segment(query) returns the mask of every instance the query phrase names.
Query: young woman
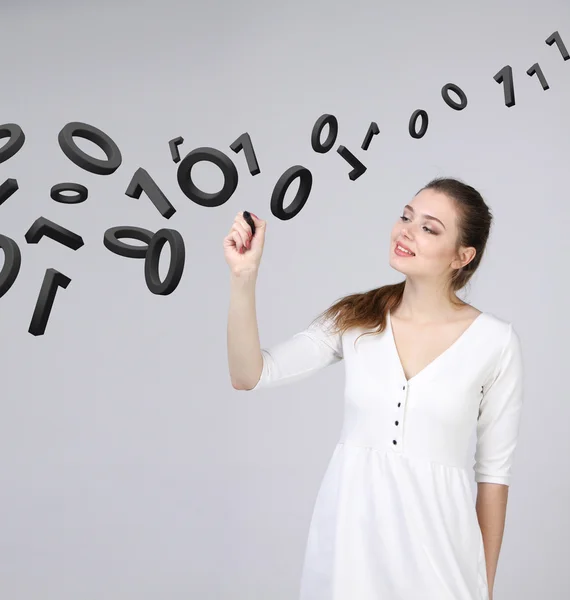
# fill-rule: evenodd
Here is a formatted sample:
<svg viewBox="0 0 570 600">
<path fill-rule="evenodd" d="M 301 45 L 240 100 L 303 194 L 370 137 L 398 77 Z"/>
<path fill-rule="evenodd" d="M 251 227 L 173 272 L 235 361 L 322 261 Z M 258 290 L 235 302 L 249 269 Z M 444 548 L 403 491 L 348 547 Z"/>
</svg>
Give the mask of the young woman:
<svg viewBox="0 0 570 600">
<path fill-rule="evenodd" d="M 300 600 L 492 600 L 492 592 L 504 527 L 508 492 L 521 415 L 523 394 L 523 367 L 520 340 L 511 323 L 459 300 L 456 294 L 469 280 L 481 262 L 493 218 L 481 195 L 473 188 L 455 179 L 438 178 L 427 184 L 411 201 L 391 230 L 389 264 L 406 276 L 403 282 L 340 298 L 303 331 L 269 348 L 260 349 L 255 306 L 255 284 L 263 248 L 266 223 L 254 216 L 255 236 L 240 212 L 224 242 L 224 254 L 232 272 L 228 332 L 228 357 L 232 386 L 239 390 L 254 390 L 294 382 L 340 360 L 345 360 L 345 410 L 342 431 L 321 484 L 315 505 L 306 548 L 300 594 Z M 471 459 L 478 490 L 475 504 L 471 492 L 467 462 Z M 476 433 L 476 456 L 468 458 L 471 434 Z"/>
</svg>

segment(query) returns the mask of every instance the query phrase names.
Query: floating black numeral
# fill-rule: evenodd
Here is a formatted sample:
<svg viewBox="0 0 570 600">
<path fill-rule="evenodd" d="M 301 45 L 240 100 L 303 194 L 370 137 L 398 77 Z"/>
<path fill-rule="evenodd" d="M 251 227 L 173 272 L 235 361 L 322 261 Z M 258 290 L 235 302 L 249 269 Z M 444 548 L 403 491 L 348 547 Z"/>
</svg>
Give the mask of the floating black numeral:
<svg viewBox="0 0 570 600">
<path fill-rule="evenodd" d="M 327 153 L 333 146 L 336 140 L 338 133 L 338 121 L 334 115 L 328 114 L 323 114 L 314 124 L 311 134 L 311 145 L 313 150 L 318 153 Z M 329 132 L 325 141 L 321 142 L 320 138 L 322 131 L 327 124 L 329 127 Z"/>
<path fill-rule="evenodd" d="M 75 233 L 43 217 L 39 217 L 32 225 L 25 235 L 26 241 L 30 244 L 36 244 L 45 236 L 50 238 L 59 243 L 71 249 L 76 250 L 84 245 L 82 237 Z"/>
<path fill-rule="evenodd" d="M 338 121 L 334 115 L 328 114 L 323 114 L 318 118 L 313 127 L 311 133 L 311 145 L 313 150 L 318 153 L 324 154 L 331 150 L 338 136 Z M 367 169 L 363 163 L 351 152 L 344 145 L 339 145 L 337 152 L 343 158 L 354 168 L 349 173 L 349 178 L 353 181 L 362 175 Z M 327 124 L 329 127 L 329 132 L 326 140 L 322 143 L 320 138 L 322 131 Z"/>
<path fill-rule="evenodd" d="M 545 41 L 550 47 L 555 42 L 564 60 L 565 61 L 570 59 L 570 55 L 563 42 L 558 31 L 556 31 L 548 37 Z"/>
<path fill-rule="evenodd" d="M 510 65 L 506 65 L 494 76 L 494 80 L 499 84 L 504 83 L 504 99 L 506 107 L 511 107 L 515 105 L 515 97 L 513 77 L 512 67 Z"/>
<path fill-rule="evenodd" d="M 282 220 L 288 220 L 293 218 L 301 211 L 309 196 L 312 186 L 312 174 L 308 169 L 299 165 L 291 167 L 284 172 L 275 185 L 271 198 L 271 211 L 273 215 Z M 291 184 L 296 178 L 300 179 L 299 187 L 294 199 L 286 209 L 283 204 L 287 190 Z"/>
<path fill-rule="evenodd" d="M 173 292 L 177 288 L 184 270 L 185 256 L 185 250 L 184 241 L 181 235 L 178 231 L 171 229 L 161 229 L 155 233 L 149 244 L 145 259 L 145 278 L 148 289 L 154 294 L 161 295 L 167 295 Z M 170 246 L 171 255 L 169 269 L 164 281 L 161 281 L 159 275 L 159 261 L 162 249 L 167 241 Z"/>
<path fill-rule="evenodd" d="M 353 167 L 353 170 L 349 172 L 349 178 L 353 181 L 360 177 L 368 168 L 358 159 L 345 147 L 345 146 L 341 145 L 337 148 L 337 152 Z"/>
<path fill-rule="evenodd" d="M 120 256 L 131 258 L 146 258 L 148 247 L 152 239 L 155 234 L 151 231 L 140 227 L 130 226 L 115 226 L 105 231 L 103 241 L 105 247 L 112 252 Z M 145 246 L 127 244 L 119 240 L 124 238 L 131 239 L 135 239 L 143 242 Z"/>
<path fill-rule="evenodd" d="M 410 118 L 409 125 L 409 133 L 412 138 L 419 139 L 423 137 L 427 131 L 429 122 L 428 115 L 426 111 L 422 109 L 417 109 L 419 110 L 415 110 Z M 416 131 L 416 127 L 417 121 L 421 116 L 422 122 L 419 132 Z"/>
<path fill-rule="evenodd" d="M 57 291 L 59 287 L 66 289 L 72 279 L 52 268 L 46 270 L 29 328 L 29 333 L 35 336 L 43 335 L 48 321 Z"/>
<path fill-rule="evenodd" d="M 25 136 L 23 131 L 19 125 L 12 123 L 0 125 L 0 139 L 6 138 L 10 138 L 8 142 L 0 149 L 0 164 L 14 156 L 22 147 L 25 141 Z"/>
<path fill-rule="evenodd" d="M 169 218 L 177 211 L 169 201 L 162 191 L 145 169 L 139 168 L 134 174 L 125 193 L 127 196 L 138 199 L 144 191 L 148 197 L 164 218 Z"/>
<path fill-rule="evenodd" d="M 453 109 L 458 111 L 462 110 L 466 107 L 468 103 L 466 95 L 462 89 L 454 83 L 449 83 L 444 85 L 441 91 L 442 98 L 449 107 Z M 449 92 L 452 91 L 458 95 L 461 101 L 458 103 L 450 97 Z"/>
<path fill-rule="evenodd" d="M 193 150 L 186 155 L 179 165 L 177 172 L 177 178 L 180 188 L 186 196 L 198 205 L 210 208 L 221 206 L 233 195 L 238 183 L 238 172 L 232 160 L 225 154 L 215 148 L 207 147 L 201 147 Z M 202 161 L 209 162 L 219 167 L 224 178 L 224 184 L 221 190 L 215 193 L 207 193 L 199 189 L 193 182 L 191 176 L 191 170 L 194 165 Z"/>
<path fill-rule="evenodd" d="M 527 75 L 532 76 L 536 74 L 543 89 L 544 90 L 548 90 L 549 86 L 543 73 L 541 68 L 538 63 L 533 64 L 527 71 Z"/>
<path fill-rule="evenodd" d="M 183 138 L 179 136 L 179 137 L 173 139 L 169 141 L 169 146 L 173 162 L 177 163 L 181 160 L 178 146 L 184 142 Z"/>
<path fill-rule="evenodd" d="M 376 122 L 371 122 L 371 123 L 366 134 L 363 142 L 361 148 L 366 151 L 369 147 L 371 142 L 374 135 L 377 135 L 381 132 Z"/>
<path fill-rule="evenodd" d="M 84 202 L 88 196 L 88 191 L 86 187 L 80 184 L 67 182 L 56 184 L 50 189 L 50 197 L 57 202 L 67 204 L 76 204 Z M 75 195 L 66 195 L 62 192 L 75 192 Z"/>
<path fill-rule="evenodd" d="M 236 153 L 243 149 L 250 174 L 254 176 L 260 173 L 260 169 L 253 145 L 249 133 L 246 132 L 236 139 L 229 147 Z"/>
<path fill-rule="evenodd" d="M 8 178 L 0 187 L 0 205 L 4 203 L 8 198 L 16 192 L 19 188 L 17 180 L 12 178 Z"/>
<path fill-rule="evenodd" d="M 12 286 L 16 279 L 19 273 L 21 265 L 21 253 L 18 244 L 12 239 L 4 235 L 0 234 L 0 249 L 2 249 L 4 254 L 4 263 L 1 271 L 0 272 L 0 297 L 6 294 Z"/>
<path fill-rule="evenodd" d="M 99 129 L 90 125 L 79 122 L 70 122 L 62 128 L 58 136 L 58 141 L 62 150 L 69 159 L 75 164 L 81 168 L 89 172 L 102 175 L 109 175 L 115 172 L 121 164 L 122 160 L 121 152 L 116 144 L 109 136 Z M 107 156 L 107 160 L 98 159 L 91 156 L 80 149 L 74 141 L 73 137 L 80 137 L 88 140 L 100 147 Z"/>
</svg>

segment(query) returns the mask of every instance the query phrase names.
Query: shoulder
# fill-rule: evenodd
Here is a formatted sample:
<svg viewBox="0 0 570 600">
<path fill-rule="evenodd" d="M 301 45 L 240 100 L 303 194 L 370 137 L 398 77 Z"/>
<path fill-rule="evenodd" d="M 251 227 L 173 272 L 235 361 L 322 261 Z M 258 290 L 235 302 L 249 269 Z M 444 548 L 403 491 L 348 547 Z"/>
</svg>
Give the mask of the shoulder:
<svg viewBox="0 0 570 600">
<path fill-rule="evenodd" d="M 513 323 L 509 320 L 498 316 L 490 312 L 481 312 L 480 317 L 484 334 L 493 338 L 505 340 L 513 335 L 517 335 Z"/>
<path fill-rule="evenodd" d="M 482 321 L 481 326 L 481 342 L 487 347 L 487 351 L 492 355 L 497 363 L 509 361 L 516 357 L 517 362 L 521 360 L 522 352 L 521 339 L 516 329 L 511 321 L 488 312 L 484 312 L 481 316 Z"/>
<path fill-rule="evenodd" d="M 523 352 L 520 338 L 512 322 L 504 318 L 499 317 L 491 313 L 484 313 L 483 317 L 481 343 L 485 347 L 486 363 L 489 371 L 484 383 L 484 389 L 488 389 L 499 378 L 504 381 L 521 381 L 524 370 Z"/>
</svg>

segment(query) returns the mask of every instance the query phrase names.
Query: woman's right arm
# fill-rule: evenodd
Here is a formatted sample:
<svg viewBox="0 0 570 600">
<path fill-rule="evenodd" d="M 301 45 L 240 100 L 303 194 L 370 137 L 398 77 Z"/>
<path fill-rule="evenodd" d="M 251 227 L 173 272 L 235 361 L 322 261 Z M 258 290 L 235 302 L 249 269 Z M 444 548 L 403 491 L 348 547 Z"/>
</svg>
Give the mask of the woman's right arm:
<svg viewBox="0 0 570 600">
<path fill-rule="evenodd" d="M 342 335 L 333 331 L 332 323 L 321 318 L 311 324 L 303 330 L 266 348 L 260 348 L 255 303 L 255 276 L 238 278 L 232 277 L 229 315 L 228 320 L 228 356 L 232 385 L 235 389 L 250 391 L 287 384 L 303 379 L 322 369 L 344 359 Z"/>
<path fill-rule="evenodd" d="M 224 241 L 224 253 L 231 271 L 227 338 L 229 370 L 232 386 L 239 390 L 252 390 L 286 384 L 302 379 L 323 368 L 343 359 L 342 335 L 331 330 L 327 321 L 320 319 L 294 335 L 267 348 L 261 348 L 256 314 L 255 291 L 257 276 L 265 238 L 265 222 L 253 215 L 256 231 L 253 237 L 250 227 L 243 217 L 243 213 L 239 213 Z"/>
<path fill-rule="evenodd" d="M 247 272 L 240 274 L 232 274 L 230 282 L 230 300 L 227 337 L 229 369 L 232 385 L 236 390 L 248 390 L 253 388 L 259 380 L 262 372 L 263 365 L 256 313 L 255 290 L 257 274 Z"/>
<path fill-rule="evenodd" d="M 230 288 L 230 301 L 227 332 L 228 362 L 232 386 L 236 389 L 252 389 L 260 378 L 263 365 L 257 323 L 255 297 L 255 289 L 265 238 L 266 222 L 250 212 L 255 228 L 255 235 L 241 211 L 236 216 L 228 234 L 224 239 L 224 255 L 231 271 Z"/>
</svg>

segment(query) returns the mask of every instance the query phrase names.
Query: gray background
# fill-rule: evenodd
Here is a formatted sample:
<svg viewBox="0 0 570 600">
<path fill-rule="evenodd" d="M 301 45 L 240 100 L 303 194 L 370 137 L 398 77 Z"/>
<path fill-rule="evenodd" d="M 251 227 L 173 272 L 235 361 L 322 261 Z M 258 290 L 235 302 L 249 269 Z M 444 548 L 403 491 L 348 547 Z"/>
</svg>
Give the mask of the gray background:
<svg viewBox="0 0 570 600">
<path fill-rule="evenodd" d="M 565 558 L 569 548 L 569 405 L 567 383 L 568 210 L 570 63 L 544 41 L 556 29 L 570 49 L 570 6 L 566 0 L 534 2 L 247 2 L 52 2 L 31 1 L 3 5 L 1 122 L 17 122 L 28 136 L 21 152 L 0 166 L 0 179 L 17 178 L 21 189 L 0 207 L 0 232 L 17 240 L 22 251 L 22 270 L 12 289 L 0 301 L 2 412 L 0 423 L 0 597 L 12 600 L 173 599 L 289 600 L 296 598 L 312 504 L 341 427 L 343 366 L 338 364 L 301 383 L 249 395 L 232 389 L 227 368 L 226 340 L 229 276 L 221 245 L 237 212 L 248 208 L 269 222 L 256 299 L 261 340 L 264 347 L 297 333 L 337 297 L 402 279 L 388 264 L 389 231 L 404 205 L 432 176 L 458 176 L 481 190 L 496 216 L 488 254 L 464 299 L 513 323 L 522 338 L 526 368 L 526 402 L 495 589 L 495 599 L 564 599 L 570 595 L 570 577 Z M 102 246 L 105 229 L 124 224 L 179 230 L 186 242 L 186 266 L 179 288 L 168 297 L 155 296 L 146 289 L 142 261 L 116 256 Z M 219 208 L 203 208 L 190 201 L 178 187 L 167 141 L 182 135 L 181 156 L 197 146 L 214 146 L 233 158 L 241 176 L 235 195 Z M 124 163 L 107 178 L 83 171 L 67 159 L 56 142 L 61 127 L 77 119 L 105 130 L 121 148 Z M 314 178 L 310 199 L 297 218 L 281 222 L 269 212 L 270 193 L 281 174 L 295 163 L 309 167 Z M 44 337 L 27 332 L 45 269 L 53 266 L 73 279 L 67 290 L 59 290 Z M 136 168 L 145 167 L 178 210 L 167 222 L 144 195 L 138 200 L 123 195 Z M 86 245 L 75 252 L 49 239 L 28 246 L 23 235 L 40 215 L 82 234 Z M 310 149 L 310 131 L 317 118 L 328 111 L 339 119 L 339 135 L 333 151 L 321 156 Z M 89 200 L 75 207 L 52 202 L 50 186 L 63 181 L 81 182 L 89 188 Z M 243 154 L 235 155 L 228 146 L 246 130 L 252 137 L 262 174 L 250 177 Z M 465 111 L 454 112 L 441 101 L 440 88 L 450 81 L 462 86 L 470 101 Z M 493 76 L 507 63 L 513 67 L 517 105 L 509 109 Z M 219 191 L 223 180 L 217 167 L 203 163 L 192 169 L 195 182 L 206 191 Z M 349 165 L 334 151 L 342 143 L 364 161 L 369 170 L 355 182 L 348 179 Z M 408 118 L 417 107 L 429 111 L 430 127 L 421 141 L 408 136 Z M 545 92 L 525 71 L 539 61 L 551 88 Z M 366 153 L 359 148 L 372 120 L 381 128 Z M 93 143 L 77 138 L 78 146 L 100 158 L 105 156 Z M 167 246 L 160 263 L 164 275 L 170 254 Z"/>
</svg>

